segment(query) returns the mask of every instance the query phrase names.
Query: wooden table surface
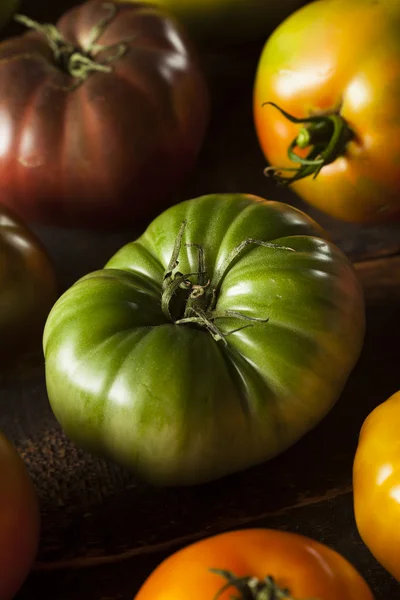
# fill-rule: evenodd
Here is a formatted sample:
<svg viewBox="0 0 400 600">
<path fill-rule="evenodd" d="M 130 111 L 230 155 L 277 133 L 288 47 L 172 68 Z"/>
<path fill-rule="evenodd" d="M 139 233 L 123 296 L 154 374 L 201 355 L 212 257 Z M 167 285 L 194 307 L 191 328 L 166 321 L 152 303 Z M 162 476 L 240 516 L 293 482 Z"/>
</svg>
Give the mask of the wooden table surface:
<svg viewBox="0 0 400 600">
<path fill-rule="evenodd" d="M 42 538 L 37 562 L 17 600 L 127 600 L 133 596 L 144 579 L 163 557 L 187 543 L 211 534 L 240 527 L 267 526 L 306 534 L 337 549 L 357 567 L 370 584 L 377 600 L 400 597 L 400 587 L 374 559 L 361 541 L 354 522 L 351 482 L 351 470 L 359 430 L 364 419 L 374 407 L 400 388 L 398 375 L 400 324 L 398 309 L 400 298 L 400 229 L 393 224 L 377 227 L 363 227 L 341 223 L 309 208 L 288 189 L 275 187 L 263 174 L 265 162 L 257 144 L 252 121 L 251 98 L 254 73 L 261 46 L 256 46 L 204 58 L 213 98 L 213 112 L 209 132 L 196 169 L 174 200 L 179 200 L 213 192 L 246 192 L 291 203 L 306 211 L 330 232 L 332 238 L 353 260 L 365 291 L 367 310 L 367 333 L 363 352 L 337 404 L 321 424 L 285 453 L 263 465 L 200 487 L 183 489 L 155 489 L 136 482 L 130 473 L 81 452 L 62 434 L 51 412 L 47 399 L 41 353 L 23 357 L 0 381 L 0 426 L 16 445 L 27 464 L 40 497 L 42 514 Z M 61 293 L 81 276 L 102 266 L 121 245 L 135 238 L 144 228 L 143 222 L 131 231 L 106 233 L 33 227 L 45 244 L 56 266 Z M 33 18 L 54 18 L 55 2 L 47 13 L 39 2 L 36 12 L 29 6 Z"/>
</svg>

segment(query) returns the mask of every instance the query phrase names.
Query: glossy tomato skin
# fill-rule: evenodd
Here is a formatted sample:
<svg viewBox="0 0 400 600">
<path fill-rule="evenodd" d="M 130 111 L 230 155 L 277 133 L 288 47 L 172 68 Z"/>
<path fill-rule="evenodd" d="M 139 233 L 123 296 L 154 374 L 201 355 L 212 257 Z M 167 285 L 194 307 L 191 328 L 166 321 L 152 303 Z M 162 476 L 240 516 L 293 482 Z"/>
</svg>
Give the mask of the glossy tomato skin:
<svg viewBox="0 0 400 600">
<path fill-rule="evenodd" d="M 290 14 L 304 4 L 307 0 L 285 0 L 281 1 L 267 0 L 143 0 L 147 3 L 160 5 L 171 11 L 185 26 L 199 45 L 205 46 L 211 43 L 215 49 L 224 46 L 235 46 L 248 42 L 262 40 L 267 35 L 282 21 Z"/>
<path fill-rule="evenodd" d="M 180 25 L 160 9 L 137 3 L 105 3 L 100 0 L 91 0 L 66 12 L 57 24 L 60 34 L 79 51 L 88 49 L 94 29 L 105 19 L 109 19 L 92 52 L 95 62 L 112 71 L 92 71 L 84 81 L 71 76 L 58 67 L 45 36 L 35 32 L 28 32 L 4 42 L 0 47 L 0 86 L 3 92 L 0 102 L 1 115 L 0 134 L 4 147 L 0 155 L 0 189 L 7 204 L 16 208 L 25 219 L 65 226 L 103 227 L 124 226 L 143 218 L 171 200 L 172 194 L 183 181 L 194 164 L 206 130 L 209 106 L 207 86 L 193 49 Z"/>
<path fill-rule="evenodd" d="M 38 238 L 21 220 L 18 216 L 4 206 L 0 206 L 0 356 L 10 358 L 14 354 L 23 350 L 32 349 L 37 345 L 39 350 L 44 325 L 49 312 L 57 297 L 57 283 L 53 264 L 46 250 Z"/>
<path fill-rule="evenodd" d="M 145 582 L 135 597 L 135 600 L 184 600 L 190 595 L 191 600 L 213 600 L 226 581 L 209 569 L 218 569 L 230 571 L 239 577 L 255 576 L 260 580 L 271 575 L 280 588 L 288 588 L 293 599 L 314 598 L 322 600 L 373 600 L 373 596 L 366 582 L 351 564 L 335 551 L 324 545 L 304 536 L 295 533 L 266 529 L 249 529 L 228 532 L 204 539 L 182 549 L 169 557 L 157 567 Z M 228 600 L 234 596 L 243 597 L 233 588 L 229 588 L 220 596 L 221 600 Z"/>
<path fill-rule="evenodd" d="M 353 468 L 354 507 L 357 526 L 363 540 L 375 557 L 396 579 L 400 581 L 400 566 L 399 562 L 400 548 L 400 534 L 398 526 L 400 515 L 399 435 L 400 399 L 400 392 L 397 392 L 384 402 L 376 407 L 367 417 L 361 430 Z"/>
<path fill-rule="evenodd" d="M 347 145 L 344 154 L 322 169 L 315 179 L 310 176 L 291 184 L 294 191 L 310 204 L 336 218 L 351 222 L 380 222 L 400 217 L 400 173 L 397 166 L 400 158 L 400 122 L 398 118 L 398 108 L 400 100 L 400 48 L 398 41 L 400 30 L 400 4 L 389 0 L 378 2 L 365 2 L 361 0 L 332 0 L 325 2 L 312 2 L 289 17 L 268 39 L 259 60 L 254 89 L 254 111 L 255 127 L 261 147 L 269 163 L 275 167 L 294 167 L 295 163 L 287 158 L 287 149 L 302 126 L 290 122 L 274 107 L 262 103 L 273 102 L 295 117 L 302 118 L 317 114 L 339 113 L 353 132 L 353 138 Z"/>
<path fill-rule="evenodd" d="M 52 309 L 44 331 L 47 391 L 54 413 L 68 435 L 80 445 L 130 467 L 143 478 L 157 484 L 180 485 L 202 483 L 265 461 L 283 451 L 318 423 L 336 401 L 359 355 L 364 335 L 364 303 L 361 289 L 351 264 L 336 247 L 323 239 L 324 233 L 311 218 L 291 207 L 244 194 L 199 197 L 172 207 L 157 217 L 139 239 L 121 248 L 102 270 L 89 274 L 69 288 Z M 184 244 L 202 244 L 205 255 L 205 284 L 201 298 L 216 297 L 215 310 L 209 314 L 220 314 L 215 323 L 221 334 L 219 342 L 206 328 L 189 322 L 175 324 L 184 315 L 179 305 L 171 319 L 162 310 L 163 281 L 182 222 L 187 221 L 177 266 L 183 275 L 200 272 L 197 247 Z M 275 247 L 258 246 L 242 252 L 220 277 L 222 267 L 235 248 L 248 238 L 279 245 Z M 245 317 L 270 320 L 266 322 L 249 322 Z M 188 277 L 195 284 L 195 275 Z"/>
<path fill-rule="evenodd" d="M 10 600 L 14 597 L 26 578 L 34 562 L 38 547 L 40 524 L 39 506 L 37 496 L 33 484 L 23 461 L 10 441 L 0 432 L 0 574 L 0 600 Z"/>
</svg>

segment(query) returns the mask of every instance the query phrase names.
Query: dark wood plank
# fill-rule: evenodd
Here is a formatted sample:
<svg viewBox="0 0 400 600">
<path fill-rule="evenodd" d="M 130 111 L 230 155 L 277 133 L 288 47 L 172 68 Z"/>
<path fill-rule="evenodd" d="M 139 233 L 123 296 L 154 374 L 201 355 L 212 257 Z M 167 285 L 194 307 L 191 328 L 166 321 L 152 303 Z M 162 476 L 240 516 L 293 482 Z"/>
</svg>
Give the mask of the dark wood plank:
<svg viewBox="0 0 400 600">
<path fill-rule="evenodd" d="M 251 526 L 262 527 L 272 527 L 304 534 L 327 544 L 338 551 L 349 560 L 365 577 L 374 593 L 376 600 L 394 599 L 398 597 L 399 584 L 385 572 L 372 556 L 360 539 L 355 526 L 350 492 L 312 506 L 293 508 L 274 516 L 265 517 L 253 522 Z M 73 598 L 85 598 L 85 600 L 131 600 L 145 579 L 161 560 L 167 556 L 169 551 L 163 550 L 150 555 L 135 556 L 115 564 L 110 564 L 84 569 L 76 569 L 48 572 L 34 571 L 18 595 L 17 600 L 55 600 L 69 600 Z M 172 549 L 176 550 L 183 546 L 182 542 Z"/>
</svg>

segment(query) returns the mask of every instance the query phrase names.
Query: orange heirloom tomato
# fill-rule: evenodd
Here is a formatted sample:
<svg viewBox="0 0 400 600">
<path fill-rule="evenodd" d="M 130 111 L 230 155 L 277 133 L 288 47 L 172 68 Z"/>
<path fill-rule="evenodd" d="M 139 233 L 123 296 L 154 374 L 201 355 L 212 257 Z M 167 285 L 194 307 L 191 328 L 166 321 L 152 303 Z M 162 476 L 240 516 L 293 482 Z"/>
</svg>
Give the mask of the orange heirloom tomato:
<svg viewBox="0 0 400 600">
<path fill-rule="evenodd" d="M 330 0 L 312 2 L 291 15 L 275 30 L 264 46 L 257 69 L 254 93 L 254 111 L 255 127 L 261 147 L 277 180 L 291 183 L 293 190 L 307 202 L 332 216 L 349 222 L 376 223 L 400 217 L 400 2 L 389 0 L 372 1 L 358 0 Z"/>
<path fill-rule="evenodd" d="M 233 597 L 238 599 L 279 598 L 290 600 L 373 600 L 373 596 L 366 582 L 350 563 L 334 550 L 313 540 L 298 534 L 268 529 L 244 529 L 221 534 L 201 540 L 175 553 L 160 564 L 145 582 L 134 600 L 211 600 L 229 600 Z"/>
<path fill-rule="evenodd" d="M 355 457 L 353 469 L 354 506 L 357 526 L 361 537 L 375 557 L 396 579 L 400 581 L 400 451 L 400 391 L 374 409 L 367 417 L 361 429 L 358 446 Z"/>
</svg>

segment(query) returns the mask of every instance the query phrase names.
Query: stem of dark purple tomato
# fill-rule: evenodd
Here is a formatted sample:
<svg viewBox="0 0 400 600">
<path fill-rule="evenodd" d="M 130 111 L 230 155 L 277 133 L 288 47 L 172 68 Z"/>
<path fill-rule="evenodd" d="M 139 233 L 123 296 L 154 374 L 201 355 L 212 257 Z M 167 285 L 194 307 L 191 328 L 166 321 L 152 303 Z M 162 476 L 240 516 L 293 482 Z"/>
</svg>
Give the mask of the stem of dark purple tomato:
<svg viewBox="0 0 400 600">
<path fill-rule="evenodd" d="M 103 46 L 97 43 L 117 13 L 116 5 L 109 3 L 104 3 L 104 7 L 108 13 L 97 23 L 93 27 L 89 36 L 89 41 L 85 48 L 78 48 L 64 39 L 59 30 L 53 24 L 41 24 L 24 15 L 16 14 L 14 19 L 26 27 L 40 34 L 45 38 L 53 53 L 56 66 L 76 80 L 75 87 L 87 79 L 89 75 L 95 72 L 109 73 L 113 70 L 111 64 L 123 56 L 128 50 L 127 42 L 123 42 L 109 46 Z M 95 57 L 100 51 L 108 53 L 105 59 L 100 61 Z M 115 50 L 111 55 L 109 50 Z"/>
</svg>

